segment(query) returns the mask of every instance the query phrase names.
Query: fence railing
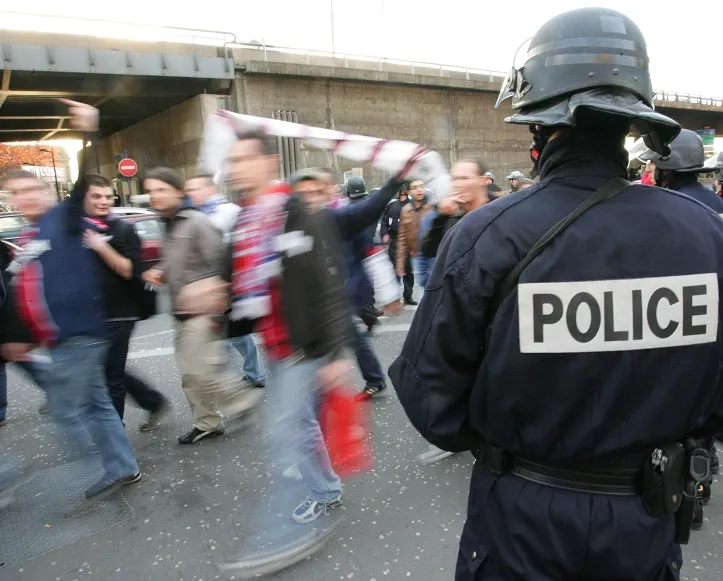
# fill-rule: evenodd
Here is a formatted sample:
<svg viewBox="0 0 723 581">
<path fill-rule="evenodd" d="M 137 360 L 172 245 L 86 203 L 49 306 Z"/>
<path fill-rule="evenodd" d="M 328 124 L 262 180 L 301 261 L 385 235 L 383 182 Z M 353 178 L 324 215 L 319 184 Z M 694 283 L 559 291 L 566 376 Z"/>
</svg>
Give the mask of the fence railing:
<svg viewBox="0 0 723 581">
<path fill-rule="evenodd" d="M 440 76 L 451 73 L 458 73 L 463 75 L 468 79 L 475 77 L 486 77 L 493 81 L 502 81 L 507 74 L 503 72 L 455 65 L 398 59 L 352 53 L 307 49 L 303 49 L 257 43 L 230 43 L 229 48 L 258 50 L 265 62 L 274 62 L 275 53 L 300 56 L 306 64 L 311 64 L 312 59 L 317 58 L 333 59 L 336 65 L 340 65 L 346 68 L 353 68 L 361 62 L 369 63 L 376 70 L 384 72 L 394 68 L 394 72 L 399 72 L 400 68 L 407 69 L 410 74 L 419 74 L 423 72 L 433 71 Z"/>
<path fill-rule="evenodd" d="M 659 101 L 668 101 L 682 103 L 698 104 L 699 105 L 723 107 L 723 97 L 713 97 L 698 95 L 694 95 L 672 91 L 665 91 L 655 90 L 655 99 Z"/>
<path fill-rule="evenodd" d="M 0 29 L 38 33 L 64 34 L 91 37 L 120 39 L 134 41 L 187 44 L 203 46 L 226 46 L 237 41 L 235 33 L 230 32 L 128 22 L 59 15 L 45 15 L 24 13 L 20 11 L 0 10 Z"/>
</svg>

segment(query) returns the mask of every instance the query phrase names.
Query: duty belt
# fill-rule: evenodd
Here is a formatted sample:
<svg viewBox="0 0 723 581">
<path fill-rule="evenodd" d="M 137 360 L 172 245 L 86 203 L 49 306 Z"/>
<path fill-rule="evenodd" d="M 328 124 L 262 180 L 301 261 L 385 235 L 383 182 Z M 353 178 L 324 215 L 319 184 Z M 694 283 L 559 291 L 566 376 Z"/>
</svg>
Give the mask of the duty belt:
<svg viewBox="0 0 723 581">
<path fill-rule="evenodd" d="M 642 459 L 639 468 L 608 467 L 604 468 L 576 468 L 556 466 L 528 460 L 508 453 L 500 448 L 489 443 L 484 443 L 480 448 L 478 459 L 494 472 L 502 474 L 511 474 L 523 479 L 542 485 L 575 492 L 623 496 L 636 496 L 641 494 L 642 478 Z"/>
</svg>

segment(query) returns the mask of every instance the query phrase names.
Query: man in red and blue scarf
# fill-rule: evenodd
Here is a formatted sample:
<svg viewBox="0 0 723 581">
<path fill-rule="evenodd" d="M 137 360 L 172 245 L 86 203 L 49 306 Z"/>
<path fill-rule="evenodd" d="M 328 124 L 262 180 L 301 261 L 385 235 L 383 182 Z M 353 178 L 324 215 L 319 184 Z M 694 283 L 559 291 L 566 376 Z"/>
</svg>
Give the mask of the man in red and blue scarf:
<svg viewBox="0 0 723 581">
<path fill-rule="evenodd" d="M 53 384 L 48 396 L 52 416 L 71 441 L 84 451 L 91 446 L 88 435 L 100 454 L 104 469 L 104 475 L 86 490 L 86 498 L 105 496 L 123 485 L 139 481 L 141 476 L 132 447 L 123 425 L 112 404 L 104 379 L 104 363 L 107 346 L 107 331 L 98 263 L 93 251 L 83 244 L 83 202 L 88 186 L 81 168 L 81 175 L 69 199 L 55 207 L 39 220 L 34 237 L 15 258 L 17 271 L 13 285 L 19 315 L 31 331 L 33 344 L 47 347 L 51 357 L 48 372 Z M 97 124 L 97 110 L 89 105 L 66 101 L 70 109 L 71 123 L 78 129 L 92 132 Z M 12 191 L 29 185 L 26 180 L 17 180 L 5 186 Z"/>
</svg>

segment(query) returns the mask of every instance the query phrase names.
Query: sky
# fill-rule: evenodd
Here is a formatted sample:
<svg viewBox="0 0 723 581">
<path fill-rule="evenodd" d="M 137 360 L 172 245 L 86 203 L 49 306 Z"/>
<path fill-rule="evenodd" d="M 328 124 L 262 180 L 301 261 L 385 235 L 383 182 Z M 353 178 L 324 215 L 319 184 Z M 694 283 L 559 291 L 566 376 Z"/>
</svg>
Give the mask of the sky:
<svg viewBox="0 0 723 581">
<path fill-rule="evenodd" d="M 120 3 L 74 0 L 61 4 L 54 0 L 34 0 L 30 9 L 35 14 L 57 14 L 61 5 L 64 16 L 132 23 L 152 23 L 158 26 L 173 26 L 233 32 L 241 43 L 255 40 L 280 46 L 340 52 L 460 66 L 495 71 L 509 71 L 516 48 L 547 20 L 557 14 L 576 7 L 601 5 L 624 12 L 637 23 L 647 40 L 653 85 L 656 89 L 723 98 L 723 75 L 709 64 L 719 67 L 715 31 L 723 16 L 723 2 L 706 2 L 703 7 L 686 10 L 678 4 L 674 13 L 664 10 L 663 4 L 612 0 L 589 2 L 578 0 L 516 1 L 474 0 L 298 0 L 207 0 L 187 3 L 188 9 L 160 0 L 124 0 Z M 0 12 L 1 27 L 24 28 L 38 22 Z M 127 38 L 142 33 L 154 35 L 158 32 L 138 27 L 114 28 Z M 88 23 L 64 21 L 63 30 L 88 30 Z M 92 29 L 102 33 L 102 26 L 94 23 Z"/>
</svg>

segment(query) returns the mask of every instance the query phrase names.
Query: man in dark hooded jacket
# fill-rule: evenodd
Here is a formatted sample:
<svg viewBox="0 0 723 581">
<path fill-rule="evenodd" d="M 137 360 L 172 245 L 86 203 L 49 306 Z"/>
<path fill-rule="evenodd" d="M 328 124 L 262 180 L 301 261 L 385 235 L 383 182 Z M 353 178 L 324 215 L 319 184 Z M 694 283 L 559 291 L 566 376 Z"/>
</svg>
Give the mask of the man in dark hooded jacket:
<svg viewBox="0 0 723 581">
<path fill-rule="evenodd" d="M 46 346 L 51 356 L 48 373 L 54 383 L 48 393 L 51 415 L 71 440 L 84 451 L 89 447 L 88 432 L 99 452 L 104 469 L 104 476 L 85 491 L 88 498 L 106 495 L 124 485 L 140 481 L 141 476 L 133 449 L 122 423 L 113 406 L 104 378 L 104 364 L 107 347 L 107 332 L 97 259 L 94 252 L 83 244 L 83 202 L 88 186 L 83 166 L 69 199 L 58 205 L 40 219 L 32 238 L 15 258 L 17 268 L 13 284 L 18 312 L 31 331 L 33 343 Z M 69 106 L 72 127 L 85 131 L 95 131 L 99 112 L 91 106 L 71 101 L 64 101 Z"/>
</svg>

